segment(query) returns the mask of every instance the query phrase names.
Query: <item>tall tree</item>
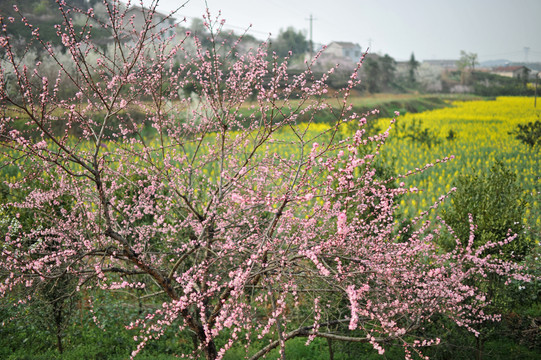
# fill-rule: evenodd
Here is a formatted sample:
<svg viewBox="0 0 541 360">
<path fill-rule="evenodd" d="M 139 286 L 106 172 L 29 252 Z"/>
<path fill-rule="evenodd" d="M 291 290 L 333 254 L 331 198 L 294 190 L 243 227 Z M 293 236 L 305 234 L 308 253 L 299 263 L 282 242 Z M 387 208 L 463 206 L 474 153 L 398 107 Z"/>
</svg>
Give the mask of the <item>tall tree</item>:
<svg viewBox="0 0 541 360">
<path fill-rule="evenodd" d="M 75 67 L 62 64 L 59 77 L 44 76 L 39 62 L 24 67 L 13 52 L 10 36 L 0 35 L 0 46 L 5 55 L 0 65 L 0 100 L 1 168 L 17 165 L 21 176 L 4 179 L 11 191 L 25 196 L 4 205 L 10 224 L 2 235 L 0 254 L 0 295 L 9 296 L 17 290 L 66 276 L 77 280 L 75 291 L 90 289 L 146 293 L 144 297 L 153 307 L 129 326 L 139 330 L 133 356 L 170 326 L 195 337 L 193 352 L 178 355 L 195 358 L 219 359 L 239 340 L 258 348 L 248 356 L 257 360 L 276 347 L 284 355 L 287 342 L 295 337 L 322 338 L 369 343 L 382 355 L 390 342 L 402 345 L 408 358 L 422 347 L 438 343 L 438 338 L 421 339 L 407 335 L 441 315 L 473 331 L 472 324 L 492 319 L 481 311 L 487 305 L 482 292 L 470 279 L 488 272 L 528 280 L 516 264 L 483 256 L 483 247 L 458 246 L 447 254 L 438 249 L 434 240 L 439 235 L 423 225 L 400 243 L 394 219 L 397 196 L 418 190 L 375 177 L 374 163 L 390 132 L 365 136 L 366 119 L 350 110 L 348 95 L 358 82 L 355 68 L 339 102 L 326 100 L 328 74 L 317 80 L 310 69 L 284 83 L 288 69 L 277 54 L 269 61 L 267 44 L 243 54 L 235 51 L 220 53 L 219 44 L 203 50 L 200 40 L 194 39 L 195 52 L 189 52 L 190 32 L 176 40 L 157 34 L 152 19 L 156 4 L 148 13 L 142 31 L 128 20 L 124 11 L 111 2 L 110 21 L 101 23 L 112 33 L 112 44 L 107 50 L 92 41 L 93 28 L 74 29 L 70 9 L 59 3 L 59 14 L 64 23 L 56 29 L 63 51 L 71 54 Z M 313 125 L 321 111 L 334 114 L 336 121 L 318 133 Z M 179 95 L 187 85 L 196 83 L 202 100 L 196 104 Z M 57 90 L 66 84 L 77 87 L 75 92 L 62 98 Z M 26 228 L 19 226 L 26 211 L 37 226 Z M 341 136 L 343 127 L 350 123 L 356 127 L 348 138 Z M 209 29 L 219 29 L 220 20 L 208 15 Z M 57 59 L 57 51 L 44 44 L 49 57 Z M 177 56 L 184 61 L 173 67 Z M 299 114 L 307 121 L 298 123 Z M 498 246 L 489 241 L 484 247 Z M 259 337 L 265 341 L 249 343 Z"/>
<path fill-rule="evenodd" d="M 414 53 L 412 53 L 408 62 L 408 75 L 409 83 L 412 85 L 416 83 L 416 71 L 420 64 L 415 58 Z"/>
<path fill-rule="evenodd" d="M 289 56 L 290 51 L 294 56 L 301 56 L 309 50 L 309 42 L 301 31 L 296 31 L 293 27 L 289 27 L 285 30 L 280 30 L 276 40 L 272 41 L 271 50 L 275 52 L 278 56 L 283 57 Z"/>
<path fill-rule="evenodd" d="M 475 67 L 478 63 L 477 59 L 478 57 L 476 53 L 468 53 L 462 50 L 460 58 L 457 62 L 457 67 L 460 72 L 461 76 L 461 83 L 466 84 L 470 81 L 471 75 L 474 71 Z"/>
<path fill-rule="evenodd" d="M 387 54 L 382 57 L 378 56 L 367 56 L 363 63 L 362 67 L 363 83 L 365 87 L 370 93 L 374 93 L 391 88 L 394 79 L 395 69 L 395 60 Z"/>
<path fill-rule="evenodd" d="M 396 67 L 396 61 L 392 57 L 386 54 L 379 59 L 381 70 L 381 81 L 384 87 L 388 88 L 393 85 L 395 75 Z"/>
<path fill-rule="evenodd" d="M 382 74 L 380 64 L 378 60 L 368 56 L 365 60 L 363 64 L 363 75 L 365 75 L 363 79 L 363 83 L 368 91 L 368 92 L 373 93 L 380 91 L 381 81 L 381 76 Z"/>
</svg>

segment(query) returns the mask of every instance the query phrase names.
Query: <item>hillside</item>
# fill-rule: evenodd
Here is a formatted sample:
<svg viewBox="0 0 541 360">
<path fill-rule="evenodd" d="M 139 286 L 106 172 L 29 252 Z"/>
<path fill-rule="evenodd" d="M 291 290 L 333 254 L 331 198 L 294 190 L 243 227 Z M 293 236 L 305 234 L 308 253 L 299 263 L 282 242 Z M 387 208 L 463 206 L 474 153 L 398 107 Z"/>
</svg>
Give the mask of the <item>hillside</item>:
<svg viewBox="0 0 541 360">
<path fill-rule="evenodd" d="M 39 49 L 43 47 L 36 44 L 32 37 L 32 29 L 26 24 L 32 24 L 33 29 L 38 28 L 41 40 L 45 43 L 49 43 L 55 46 L 60 45 L 60 40 L 56 33 L 55 25 L 63 23 L 58 10 L 58 6 L 55 0 L 23 0 L 11 1 L 7 0 L 0 2 L 0 14 L 11 23 L 6 28 L 9 36 L 16 51 L 22 51 L 28 47 Z M 84 0 L 66 0 L 68 8 L 72 7 L 86 12 L 90 7 L 90 3 Z M 94 39 L 98 39 L 104 37 L 108 37 L 110 34 L 102 29 L 96 29 L 92 31 Z M 77 14 L 73 15 L 76 24 L 77 24 Z M 14 9 L 13 3 L 16 3 L 16 9 Z M 80 28 L 81 26 L 76 25 L 76 29 Z"/>
</svg>

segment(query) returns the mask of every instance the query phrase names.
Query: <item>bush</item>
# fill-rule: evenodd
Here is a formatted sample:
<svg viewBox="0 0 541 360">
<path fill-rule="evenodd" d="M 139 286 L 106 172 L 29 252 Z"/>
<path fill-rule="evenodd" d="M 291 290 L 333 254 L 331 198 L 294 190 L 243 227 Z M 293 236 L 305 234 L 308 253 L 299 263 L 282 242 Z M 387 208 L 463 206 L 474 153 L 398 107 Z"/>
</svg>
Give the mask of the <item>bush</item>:
<svg viewBox="0 0 541 360">
<path fill-rule="evenodd" d="M 541 121 L 538 120 L 534 122 L 529 122 L 526 124 L 518 124 L 516 129 L 508 133 L 511 135 L 515 135 L 516 139 L 531 147 L 532 148 L 541 144 Z"/>
<path fill-rule="evenodd" d="M 492 253 L 507 259 L 521 260 L 528 252 L 532 245 L 531 239 L 526 238 L 522 221 L 525 209 L 526 202 L 522 195 L 523 189 L 518 183 L 515 174 L 511 173 L 500 161 L 491 167 L 490 172 L 484 175 L 467 174 L 460 176 L 454 185 L 458 189 L 452 198 L 452 205 L 443 211 L 442 217 L 460 239 L 468 239 L 470 232 L 470 224 L 469 217 L 472 216 L 475 226 L 473 247 L 477 248 L 489 242 L 497 242 L 506 239 L 510 233 L 517 234 L 517 239 L 503 247 L 503 254 L 499 249 L 487 250 L 487 253 Z M 447 245 L 453 246 L 454 241 L 450 241 Z"/>
</svg>

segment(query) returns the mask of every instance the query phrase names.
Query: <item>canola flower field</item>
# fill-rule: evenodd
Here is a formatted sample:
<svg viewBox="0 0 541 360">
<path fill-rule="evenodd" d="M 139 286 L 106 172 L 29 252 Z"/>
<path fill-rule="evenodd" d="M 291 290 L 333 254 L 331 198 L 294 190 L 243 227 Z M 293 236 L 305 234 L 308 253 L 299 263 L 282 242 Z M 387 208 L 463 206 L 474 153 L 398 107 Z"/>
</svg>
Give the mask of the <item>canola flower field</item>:
<svg viewBox="0 0 541 360">
<path fill-rule="evenodd" d="M 382 155 L 385 162 L 397 174 L 404 174 L 445 157 L 454 156 L 454 160 L 435 166 L 419 174 L 408 176 L 403 180 L 407 186 L 419 188 L 420 192 L 401 198 L 399 210 L 407 218 L 413 218 L 433 205 L 441 195 L 447 194 L 460 174 L 474 174 L 481 175 L 487 173 L 496 161 L 500 161 L 509 169 L 517 175 L 518 182 L 523 188 L 527 203 L 523 220 L 526 225 L 536 229 L 541 229 L 541 184 L 540 153 L 539 148 L 531 148 L 516 139 L 511 133 L 518 125 L 541 120 L 541 105 L 534 109 L 534 99 L 527 97 L 499 97 L 493 100 L 452 101 L 449 107 L 420 113 L 400 115 L 391 129 L 390 136 L 382 149 Z M 277 140 L 267 151 L 279 152 L 283 156 L 295 156 L 299 146 L 290 146 L 295 142 L 293 134 L 281 132 Z M 416 130 L 427 129 L 432 138 L 431 144 L 413 140 L 404 135 L 404 130 L 413 124 L 417 124 Z M 16 164 L 2 168 L 1 177 L 3 181 L 14 182 L 21 177 Z M 311 123 L 308 130 L 317 140 L 317 134 L 329 129 L 331 125 L 323 123 Z M 388 128 L 391 119 L 368 117 L 368 122 L 375 122 L 375 126 L 383 131 Z M 201 175 L 207 178 L 216 177 L 218 170 L 211 167 L 206 167 Z M 341 137 L 350 136 L 352 127 L 346 126 L 341 129 Z M 148 145 L 155 148 L 160 148 L 158 139 L 152 139 Z M 78 144 L 90 151 L 92 144 Z M 298 124 L 302 129 L 307 124 Z M 443 206 L 452 201 L 448 199 Z"/>
<path fill-rule="evenodd" d="M 517 125 L 540 120 L 541 106 L 534 108 L 534 99 L 527 97 L 499 97 L 494 100 L 466 101 L 452 102 L 450 107 L 414 114 L 407 114 L 399 117 L 384 149 L 384 155 L 393 165 L 397 174 L 403 174 L 439 159 L 453 155 L 455 159 L 444 164 L 439 164 L 420 174 L 406 177 L 406 184 L 419 188 L 422 192 L 402 199 L 400 206 L 407 217 L 415 216 L 436 202 L 438 197 L 448 192 L 452 187 L 455 180 L 462 174 L 471 174 L 482 175 L 489 171 L 496 161 L 500 161 L 510 170 L 516 174 L 519 184 L 524 188 L 524 195 L 528 202 L 525 212 L 524 223 L 541 230 L 540 193 L 541 189 L 540 148 L 531 148 L 516 139 L 510 132 L 516 129 Z M 430 145 L 399 136 L 400 129 L 412 124 L 415 122 L 435 137 L 436 141 Z M 390 119 L 378 119 L 380 128 L 387 128 Z"/>
</svg>

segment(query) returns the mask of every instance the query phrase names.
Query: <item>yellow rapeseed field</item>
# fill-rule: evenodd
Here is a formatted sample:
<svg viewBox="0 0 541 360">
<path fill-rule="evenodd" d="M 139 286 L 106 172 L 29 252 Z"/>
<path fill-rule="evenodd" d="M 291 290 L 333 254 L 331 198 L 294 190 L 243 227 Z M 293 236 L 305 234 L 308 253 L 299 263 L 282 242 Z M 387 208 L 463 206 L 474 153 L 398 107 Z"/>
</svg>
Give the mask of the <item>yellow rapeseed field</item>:
<svg viewBox="0 0 541 360">
<path fill-rule="evenodd" d="M 526 210 L 526 221 L 537 228 L 541 228 L 540 193 L 541 186 L 540 153 L 538 148 L 533 149 L 522 143 L 509 133 L 521 124 L 540 120 L 541 107 L 534 108 L 534 99 L 526 97 L 499 97 L 495 100 L 481 101 L 467 101 L 453 102 L 451 107 L 415 114 L 408 114 L 399 117 L 398 124 L 402 127 L 415 121 L 437 137 L 438 142 L 430 146 L 400 136 L 399 131 L 393 130 L 385 148 L 387 159 L 393 161 L 395 170 L 401 174 L 447 156 L 454 155 L 455 159 L 450 162 L 438 165 L 421 174 L 409 177 L 406 182 L 423 190 L 420 194 L 403 199 L 401 205 L 405 213 L 411 215 L 418 213 L 434 203 L 439 196 L 449 191 L 459 174 L 481 174 L 487 172 L 496 161 L 502 161 L 507 168 L 515 173 L 529 200 Z M 386 126 L 390 119 L 380 119 L 380 127 Z M 454 134 L 454 139 L 447 139 L 451 130 Z"/>
<path fill-rule="evenodd" d="M 537 229 L 541 229 L 541 220 L 540 197 L 541 187 L 540 152 L 538 148 L 530 148 L 509 134 L 517 125 L 540 120 L 541 106 L 534 108 L 534 98 L 522 97 L 499 97 L 495 100 L 463 101 L 452 102 L 451 107 L 414 114 L 399 115 L 397 124 L 391 129 L 391 134 L 382 152 L 383 160 L 391 165 L 396 173 L 402 174 L 451 155 L 455 157 L 452 161 L 437 165 L 420 174 L 409 176 L 404 180 L 408 186 L 416 187 L 423 191 L 401 199 L 400 211 L 410 218 L 429 208 L 440 196 L 449 192 L 458 176 L 462 174 L 482 174 L 488 171 L 496 161 L 500 161 L 515 173 L 528 199 L 524 221 Z M 271 144 L 263 151 L 278 152 L 283 156 L 294 156 L 299 147 L 295 144 L 295 136 L 285 130 L 276 135 L 277 142 Z M 424 143 L 412 140 L 401 135 L 399 129 L 414 122 L 422 123 L 421 128 L 426 128 L 438 140 L 429 146 Z M 13 182 L 21 178 L 15 164 L 5 168 L 0 172 L 2 181 Z M 330 128 L 329 124 L 318 123 L 310 124 L 308 138 L 313 137 L 314 141 L 325 141 L 325 137 L 318 139 L 317 134 Z M 217 174 L 214 168 L 206 166 L 203 170 L 204 176 L 212 178 Z M 387 129 L 391 119 L 376 119 L 379 129 Z M 348 136 L 354 127 L 345 126 L 340 136 Z M 149 143 L 151 147 L 160 148 L 159 139 L 152 139 Z M 307 124 L 299 124 L 299 129 L 306 128 Z M 448 139 L 450 132 L 454 134 L 454 139 Z M 90 143 L 78 145 L 91 148 Z M 308 149 L 312 144 L 306 144 Z"/>
</svg>

